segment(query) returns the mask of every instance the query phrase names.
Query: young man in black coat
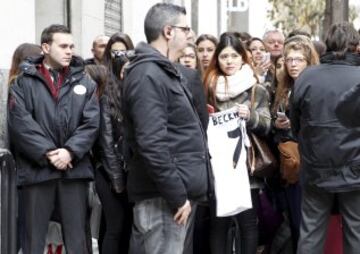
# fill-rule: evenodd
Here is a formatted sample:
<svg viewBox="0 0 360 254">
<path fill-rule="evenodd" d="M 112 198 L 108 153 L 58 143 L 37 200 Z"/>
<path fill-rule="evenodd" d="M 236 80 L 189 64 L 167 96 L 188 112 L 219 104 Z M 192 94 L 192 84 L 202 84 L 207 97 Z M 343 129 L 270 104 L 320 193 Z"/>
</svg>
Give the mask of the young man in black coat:
<svg viewBox="0 0 360 254">
<path fill-rule="evenodd" d="M 99 125 L 99 107 L 96 92 L 96 84 L 84 74 L 83 62 L 73 56 L 74 45 L 72 35 L 67 27 L 60 25 L 51 25 L 42 32 L 41 41 L 44 57 L 25 62 L 22 67 L 23 73 L 11 84 L 8 105 L 9 115 L 8 119 L 10 139 L 17 166 L 17 181 L 19 188 L 19 211 L 23 220 L 20 226 L 22 250 L 24 254 L 43 253 L 49 220 L 54 210 L 58 212 L 63 229 L 63 235 L 67 253 L 90 253 L 86 243 L 86 231 L 87 191 L 88 181 L 93 178 L 93 170 L 89 156 L 89 152 L 97 136 Z"/>
</svg>

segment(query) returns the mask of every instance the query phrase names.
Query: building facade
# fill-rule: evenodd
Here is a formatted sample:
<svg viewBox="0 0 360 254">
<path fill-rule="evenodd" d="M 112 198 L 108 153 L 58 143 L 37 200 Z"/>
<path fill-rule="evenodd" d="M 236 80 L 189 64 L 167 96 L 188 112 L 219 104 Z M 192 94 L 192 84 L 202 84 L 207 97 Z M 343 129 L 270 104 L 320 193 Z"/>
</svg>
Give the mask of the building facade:
<svg viewBox="0 0 360 254">
<path fill-rule="evenodd" d="M 50 0 L 5 0 L 0 3 L 0 31 L 5 37 L 0 59 L 0 68 L 3 72 L 9 67 L 13 51 L 18 45 L 24 42 L 39 43 L 40 32 L 50 24 L 57 23 L 69 26 L 73 32 L 76 48 L 76 53 L 86 58 L 91 56 L 91 47 L 93 38 L 100 34 L 110 35 L 118 31 L 128 33 L 136 44 L 145 39 L 143 29 L 143 21 L 146 13 L 151 6 L 158 2 L 170 2 L 185 6 L 188 13 L 188 22 L 197 34 L 209 33 L 217 36 L 227 30 L 233 30 L 251 32 L 257 30 L 264 29 L 264 22 L 258 22 L 266 17 L 266 0 L 257 0 L 253 1 L 245 0 L 148 0 Z M 263 5 L 265 8 L 258 8 Z"/>
</svg>

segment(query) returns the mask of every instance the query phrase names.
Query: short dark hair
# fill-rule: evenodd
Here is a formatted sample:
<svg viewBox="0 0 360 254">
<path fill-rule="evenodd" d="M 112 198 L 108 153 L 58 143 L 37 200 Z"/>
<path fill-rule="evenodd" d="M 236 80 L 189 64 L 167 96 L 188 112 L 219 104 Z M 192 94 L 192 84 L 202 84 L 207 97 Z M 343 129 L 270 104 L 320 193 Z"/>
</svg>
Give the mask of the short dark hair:
<svg viewBox="0 0 360 254">
<path fill-rule="evenodd" d="M 244 43 L 246 44 L 252 37 L 249 33 L 245 32 L 240 32 L 234 31 L 233 34 Z"/>
<path fill-rule="evenodd" d="M 203 41 L 207 40 L 211 41 L 214 45 L 216 47 L 218 43 L 218 39 L 214 36 L 210 34 L 203 34 L 199 36 L 195 42 L 196 46 L 197 46 Z"/>
<path fill-rule="evenodd" d="M 41 44 L 46 43 L 50 44 L 53 40 L 53 34 L 58 33 L 72 34 L 69 28 L 63 25 L 57 24 L 53 24 L 48 27 L 44 29 L 41 35 Z"/>
<path fill-rule="evenodd" d="M 348 22 L 343 22 L 341 23 L 333 24 L 330 28 L 325 41 L 327 48 L 327 52 L 334 52 L 338 55 L 343 55 L 347 52 L 355 52 L 357 47 L 360 42 L 360 36 L 358 32 L 357 32 L 352 24 Z"/>
<path fill-rule="evenodd" d="M 293 30 L 288 34 L 287 38 L 289 38 L 293 37 L 297 35 L 302 35 L 308 37 L 310 39 L 311 39 L 311 35 L 306 31 L 301 29 L 295 29 Z"/>
<path fill-rule="evenodd" d="M 145 18 L 144 25 L 144 30 L 147 41 L 149 43 L 159 38 L 162 33 L 163 28 L 167 25 L 175 25 L 178 21 L 180 15 L 186 15 L 186 8 L 177 5 L 166 3 L 158 3 L 151 7 L 147 14 Z"/>
<path fill-rule="evenodd" d="M 326 48 L 327 50 L 325 43 L 321 41 L 314 40 L 312 41 L 314 46 L 314 47 L 317 52 L 319 56 L 320 57 L 326 53 Z"/>
</svg>

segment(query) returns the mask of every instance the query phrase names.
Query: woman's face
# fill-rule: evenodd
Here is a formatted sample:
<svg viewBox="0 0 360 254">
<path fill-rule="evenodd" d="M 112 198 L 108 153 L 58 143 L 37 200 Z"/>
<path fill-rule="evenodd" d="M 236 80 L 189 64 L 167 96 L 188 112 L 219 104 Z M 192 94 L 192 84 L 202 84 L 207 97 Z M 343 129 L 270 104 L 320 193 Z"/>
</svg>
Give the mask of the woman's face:
<svg viewBox="0 0 360 254">
<path fill-rule="evenodd" d="M 194 48 L 189 46 L 190 47 L 186 47 L 183 51 L 183 55 L 179 58 L 179 62 L 183 65 L 190 68 L 195 69 L 196 69 L 196 53 Z"/>
<path fill-rule="evenodd" d="M 264 45 L 261 41 L 255 40 L 250 43 L 249 49 L 251 53 L 252 59 L 255 65 L 257 65 L 261 64 L 264 59 L 264 53 L 266 53 L 266 50 Z"/>
<path fill-rule="evenodd" d="M 232 47 L 228 46 L 221 51 L 218 57 L 218 60 L 219 66 L 222 72 L 227 76 L 231 76 L 235 74 L 236 72 L 240 70 L 243 62 L 242 60 L 242 56 L 237 52 Z"/>
<path fill-rule="evenodd" d="M 111 47 L 111 51 L 112 55 L 114 55 L 119 52 L 124 51 L 128 50 L 127 49 L 126 46 L 123 42 L 116 42 L 112 44 Z"/>
<path fill-rule="evenodd" d="M 295 80 L 300 74 L 307 66 L 307 62 L 302 50 L 296 50 L 290 49 L 285 56 L 285 62 L 287 73 L 288 71 L 289 76 Z"/>
<path fill-rule="evenodd" d="M 197 52 L 199 60 L 200 65 L 203 70 L 207 70 L 206 69 L 209 65 L 212 57 L 214 53 L 216 47 L 214 43 L 212 41 L 208 40 L 204 40 L 199 43 L 197 47 Z"/>
</svg>

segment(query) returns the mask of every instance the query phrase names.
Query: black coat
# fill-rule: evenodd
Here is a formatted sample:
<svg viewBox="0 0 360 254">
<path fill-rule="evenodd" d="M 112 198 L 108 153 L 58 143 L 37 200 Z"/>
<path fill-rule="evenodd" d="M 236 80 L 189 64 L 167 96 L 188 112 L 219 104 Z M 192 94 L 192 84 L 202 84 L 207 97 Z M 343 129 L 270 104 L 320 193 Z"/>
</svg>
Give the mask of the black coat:
<svg viewBox="0 0 360 254">
<path fill-rule="evenodd" d="M 72 179 L 93 179 L 93 170 L 89 155 L 89 151 L 97 137 L 99 126 L 99 105 L 96 93 L 96 85 L 90 78 L 85 75 L 82 63 L 73 59 L 68 73 L 60 90 L 57 100 L 51 94 L 46 81 L 35 67 L 42 62 L 42 57 L 32 62 L 26 62 L 23 66 L 23 72 L 10 87 L 8 120 L 10 139 L 16 161 L 18 185 L 34 184 L 53 179 L 67 178 Z M 74 168 L 63 171 L 58 170 L 47 161 L 46 152 L 59 148 L 66 148 L 74 155 L 72 163 Z"/>
<path fill-rule="evenodd" d="M 202 83 L 199 72 L 195 70 L 193 70 L 180 64 L 175 65 L 180 71 L 186 80 L 186 83 L 188 88 L 192 95 L 194 105 L 198 114 L 204 130 L 207 130 L 209 119 L 209 115 L 208 113 L 206 100 L 203 83 Z"/>
<path fill-rule="evenodd" d="M 84 61 L 84 65 L 96 65 L 95 58 L 89 58 L 85 60 Z"/>
<path fill-rule="evenodd" d="M 360 80 L 359 80 L 357 85 L 353 87 L 348 91 L 344 92 L 344 93 L 341 97 L 336 107 L 335 111 L 337 116 L 341 122 L 341 123 L 350 128 L 360 127 Z"/>
<path fill-rule="evenodd" d="M 97 170 L 102 170 L 107 180 L 110 181 L 111 186 L 114 191 L 119 192 L 124 191 L 126 179 L 123 151 L 123 142 L 124 138 L 123 131 L 123 119 L 122 115 L 115 116 L 111 114 L 109 97 L 107 91 L 100 97 L 100 107 L 101 111 L 100 118 L 100 131 L 98 139 L 94 148 L 94 154 L 97 166 Z"/>
<path fill-rule="evenodd" d="M 356 189 L 360 189 L 360 131 L 357 129 L 346 128 L 339 120 L 335 113 L 335 108 L 343 93 L 358 84 L 360 80 L 360 69 L 352 64 L 352 57 L 348 56 L 349 60 L 340 61 L 333 59 L 328 55 L 320 66 L 312 66 L 304 70 L 295 82 L 291 107 L 291 121 L 294 134 L 298 136 L 301 158 L 301 171 L 303 183 L 310 184 L 314 184 L 329 191 L 347 191 Z"/>
<path fill-rule="evenodd" d="M 94 148 L 94 154 L 97 165 L 97 170 L 103 170 L 104 175 L 110 183 L 112 188 L 117 192 L 121 191 L 125 188 L 126 180 L 126 175 L 124 159 L 124 149 L 126 149 L 126 145 L 124 144 L 123 123 L 123 119 L 122 114 L 116 117 L 111 114 L 109 97 L 106 91 L 100 100 L 101 115 L 100 120 L 100 131 L 98 140 Z M 207 110 L 203 86 L 198 72 L 189 68 L 183 66 L 179 64 L 176 65 L 187 81 L 188 88 L 191 92 L 193 97 L 195 107 L 198 113 L 204 129 L 206 130 L 209 118 Z"/>
<path fill-rule="evenodd" d="M 208 177 L 208 159 L 206 135 L 194 106 L 192 96 L 185 83 L 185 79 L 170 61 L 149 45 L 142 43 L 136 48 L 136 57 L 131 62 L 126 72 L 123 93 L 123 106 L 125 129 L 125 135 L 131 151 L 128 163 L 129 173 L 127 187 L 130 199 L 134 201 L 140 201 L 148 198 L 163 197 L 173 209 L 177 209 L 184 204 L 186 199 L 195 200 L 206 198 Z"/>
</svg>

